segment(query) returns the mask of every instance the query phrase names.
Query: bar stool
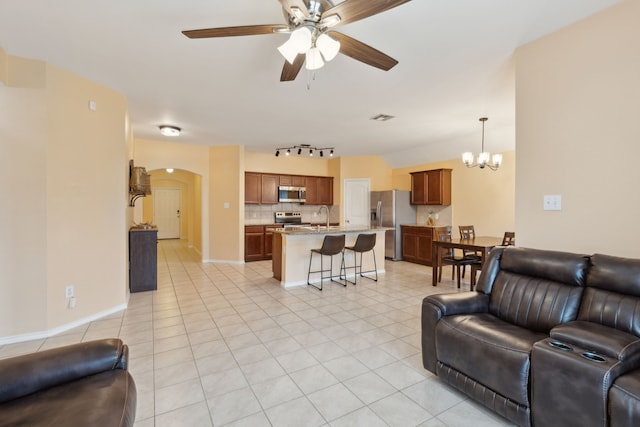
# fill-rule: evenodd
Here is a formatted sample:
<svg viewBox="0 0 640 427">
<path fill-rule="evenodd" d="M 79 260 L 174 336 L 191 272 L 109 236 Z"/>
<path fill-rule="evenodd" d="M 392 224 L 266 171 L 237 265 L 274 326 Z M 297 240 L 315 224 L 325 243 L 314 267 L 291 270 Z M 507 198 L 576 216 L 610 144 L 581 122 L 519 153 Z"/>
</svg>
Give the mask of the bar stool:
<svg viewBox="0 0 640 427">
<path fill-rule="evenodd" d="M 323 282 L 325 278 L 329 278 L 330 280 L 341 284 L 346 287 L 346 273 L 344 283 L 334 280 L 333 269 L 333 256 L 336 255 L 341 254 L 340 279 L 342 278 L 342 272 L 344 268 L 344 257 L 345 235 L 325 235 L 323 242 L 322 247 L 318 249 L 311 249 L 307 282 L 307 284 L 315 287 L 321 291 L 323 288 Z M 311 269 L 314 252 L 320 255 L 320 270 L 311 271 Z M 310 276 L 314 273 L 320 273 L 320 288 L 310 282 Z M 330 269 L 324 269 L 323 260 L 325 255 L 330 257 Z M 329 272 L 329 276 L 324 275 L 325 272 Z"/>
<path fill-rule="evenodd" d="M 360 276 L 378 282 L 377 268 L 374 248 L 376 243 L 376 234 L 372 234 L 359 234 L 354 245 L 345 247 L 344 250 L 350 250 L 354 252 L 354 267 L 345 267 L 345 280 L 348 281 L 346 273 L 347 268 L 354 268 L 354 282 L 349 281 L 355 285 L 357 281 L 358 271 L 358 267 L 360 268 Z M 374 270 L 362 271 L 362 266 L 363 252 L 373 251 Z M 366 276 L 363 273 L 370 273 L 375 271 L 375 278 Z M 357 260 L 357 253 L 360 253 L 360 261 L 359 266 Z"/>
</svg>

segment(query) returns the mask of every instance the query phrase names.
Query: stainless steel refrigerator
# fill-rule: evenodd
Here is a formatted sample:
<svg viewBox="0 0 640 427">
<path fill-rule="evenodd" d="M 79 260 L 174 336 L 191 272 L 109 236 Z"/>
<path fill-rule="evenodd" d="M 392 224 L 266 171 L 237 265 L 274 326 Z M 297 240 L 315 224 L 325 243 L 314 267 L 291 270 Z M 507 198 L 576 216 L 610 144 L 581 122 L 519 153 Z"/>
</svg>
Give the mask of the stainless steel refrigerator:
<svg viewBox="0 0 640 427">
<path fill-rule="evenodd" d="M 402 260 L 401 224 L 415 224 L 417 219 L 416 217 L 417 213 L 416 206 L 410 204 L 410 191 L 392 190 L 386 191 L 375 191 L 371 192 L 371 225 L 390 227 L 395 228 L 392 230 L 387 230 L 385 234 L 385 257 L 394 260 Z"/>
</svg>

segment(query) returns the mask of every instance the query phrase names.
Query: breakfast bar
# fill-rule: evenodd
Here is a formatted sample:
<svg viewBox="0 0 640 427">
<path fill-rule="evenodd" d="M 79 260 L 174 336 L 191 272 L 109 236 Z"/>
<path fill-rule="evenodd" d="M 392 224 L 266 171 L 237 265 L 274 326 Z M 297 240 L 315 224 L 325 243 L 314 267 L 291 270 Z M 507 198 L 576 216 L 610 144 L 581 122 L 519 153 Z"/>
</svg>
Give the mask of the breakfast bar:
<svg viewBox="0 0 640 427">
<path fill-rule="evenodd" d="M 310 250 L 321 247 L 325 236 L 329 234 L 345 234 L 346 246 L 353 245 L 358 235 L 362 233 L 376 233 L 376 243 L 374 251 L 378 274 L 384 273 L 385 233 L 388 227 L 353 226 L 349 227 L 335 226 L 310 226 L 308 227 L 282 228 L 274 230 L 272 263 L 273 275 L 275 279 L 280 280 L 281 286 L 286 288 L 296 286 L 306 285 L 309 266 Z M 362 271 L 374 270 L 373 254 L 366 253 L 363 258 Z M 348 251 L 344 254 L 346 267 L 353 267 L 355 261 L 353 252 Z M 335 260 L 333 266 L 333 275 L 340 276 L 340 260 Z M 312 269 L 317 270 L 320 262 L 318 256 L 313 261 Z M 312 278 L 312 282 L 319 281 L 319 278 Z M 354 270 L 351 268 L 348 272 L 351 276 Z"/>
</svg>

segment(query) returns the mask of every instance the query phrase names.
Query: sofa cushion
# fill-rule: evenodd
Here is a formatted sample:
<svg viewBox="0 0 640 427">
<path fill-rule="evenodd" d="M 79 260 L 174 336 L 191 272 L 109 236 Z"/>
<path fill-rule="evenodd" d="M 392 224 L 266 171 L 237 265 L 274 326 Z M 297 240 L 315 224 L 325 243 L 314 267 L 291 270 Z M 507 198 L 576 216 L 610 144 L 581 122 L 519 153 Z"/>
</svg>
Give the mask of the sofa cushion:
<svg viewBox="0 0 640 427">
<path fill-rule="evenodd" d="M 446 316 L 436 326 L 436 350 L 438 360 L 471 378 L 503 396 L 529 407 L 528 386 L 530 363 L 530 354 L 533 344 L 537 341 L 546 338 L 546 334 L 532 331 L 511 323 L 506 322 L 488 313 Z"/>
<path fill-rule="evenodd" d="M 119 369 L 104 372 L 50 388 L 0 404 L 0 412 L 2 416 L 0 423 L 4 425 L 85 427 L 90 426 L 130 426 L 134 424 L 136 405 L 136 392 L 134 383 L 128 371 Z"/>
</svg>

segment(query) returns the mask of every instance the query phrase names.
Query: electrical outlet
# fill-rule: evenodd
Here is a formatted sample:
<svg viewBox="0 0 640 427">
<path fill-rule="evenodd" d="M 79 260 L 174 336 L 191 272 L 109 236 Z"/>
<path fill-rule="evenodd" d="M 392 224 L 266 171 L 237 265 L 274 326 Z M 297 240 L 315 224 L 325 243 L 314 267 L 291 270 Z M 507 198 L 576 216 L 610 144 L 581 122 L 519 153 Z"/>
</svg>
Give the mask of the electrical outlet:
<svg viewBox="0 0 640 427">
<path fill-rule="evenodd" d="M 72 298 L 74 295 L 74 286 L 70 285 L 65 287 L 65 298 Z"/>
</svg>

